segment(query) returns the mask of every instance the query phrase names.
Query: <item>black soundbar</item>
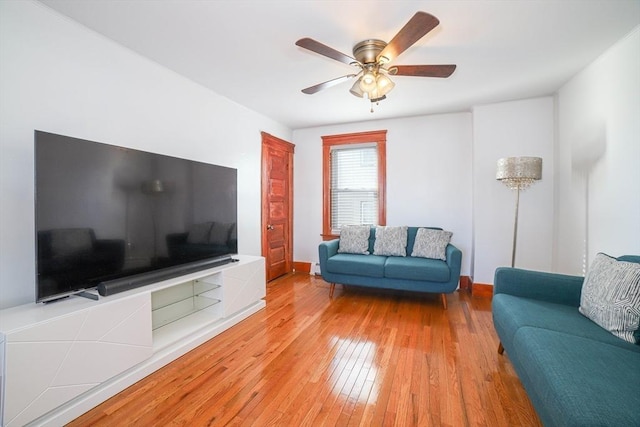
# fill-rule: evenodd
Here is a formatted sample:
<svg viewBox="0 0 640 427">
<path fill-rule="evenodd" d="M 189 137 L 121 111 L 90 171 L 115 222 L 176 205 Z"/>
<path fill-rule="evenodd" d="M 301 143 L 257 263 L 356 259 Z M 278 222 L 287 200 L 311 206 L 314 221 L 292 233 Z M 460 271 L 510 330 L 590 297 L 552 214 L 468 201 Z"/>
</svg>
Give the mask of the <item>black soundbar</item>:
<svg viewBox="0 0 640 427">
<path fill-rule="evenodd" d="M 199 261 L 179 266 L 171 267 L 151 272 L 105 281 L 98 284 L 97 289 L 100 296 L 107 296 L 130 290 L 153 283 L 202 270 L 226 264 L 235 261 L 229 255 L 228 257 Z"/>
</svg>

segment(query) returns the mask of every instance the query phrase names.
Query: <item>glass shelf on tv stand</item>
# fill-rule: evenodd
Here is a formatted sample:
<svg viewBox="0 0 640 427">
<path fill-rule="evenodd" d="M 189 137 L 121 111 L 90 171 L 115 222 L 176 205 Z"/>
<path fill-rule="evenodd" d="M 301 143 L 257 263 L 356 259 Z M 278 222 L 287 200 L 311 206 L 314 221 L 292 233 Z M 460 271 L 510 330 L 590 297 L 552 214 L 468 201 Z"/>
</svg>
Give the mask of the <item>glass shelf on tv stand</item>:
<svg viewBox="0 0 640 427">
<path fill-rule="evenodd" d="M 152 327 L 155 332 L 158 329 L 200 312 L 208 312 L 212 318 L 217 318 L 222 317 L 221 302 L 221 287 L 219 273 L 202 279 L 193 280 L 151 293 L 152 305 Z"/>
</svg>

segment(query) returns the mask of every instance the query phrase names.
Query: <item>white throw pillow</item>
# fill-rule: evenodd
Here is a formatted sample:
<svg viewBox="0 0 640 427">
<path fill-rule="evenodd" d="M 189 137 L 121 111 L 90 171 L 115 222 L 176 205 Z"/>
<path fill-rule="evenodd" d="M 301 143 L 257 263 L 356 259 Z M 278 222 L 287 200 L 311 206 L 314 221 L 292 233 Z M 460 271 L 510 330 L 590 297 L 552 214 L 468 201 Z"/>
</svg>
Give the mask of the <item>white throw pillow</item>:
<svg viewBox="0 0 640 427">
<path fill-rule="evenodd" d="M 374 247 L 374 255 L 393 256 L 406 256 L 407 236 L 408 227 L 406 226 L 387 227 L 383 226 L 377 226 L 376 231 Z"/>
<path fill-rule="evenodd" d="M 446 248 L 450 241 L 453 232 L 423 228 L 419 228 L 417 232 L 411 256 L 416 257 L 420 257 L 438 259 L 446 261 Z"/>
<path fill-rule="evenodd" d="M 369 246 L 370 226 L 352 225 L 348 226 L 343 226 L 340 233 L 338 253 L 369 254 L 368 248 Z"/>
<path fill-rule="evenodd" d="M 585 278 L 582 290 L 579 312 L 619 338 L 632 343 L 638 343 L 638 329 L 640 325 L 640 263 L 619 261 L 603 253 L 598 253 L 593 261 Z"/>
</svg>

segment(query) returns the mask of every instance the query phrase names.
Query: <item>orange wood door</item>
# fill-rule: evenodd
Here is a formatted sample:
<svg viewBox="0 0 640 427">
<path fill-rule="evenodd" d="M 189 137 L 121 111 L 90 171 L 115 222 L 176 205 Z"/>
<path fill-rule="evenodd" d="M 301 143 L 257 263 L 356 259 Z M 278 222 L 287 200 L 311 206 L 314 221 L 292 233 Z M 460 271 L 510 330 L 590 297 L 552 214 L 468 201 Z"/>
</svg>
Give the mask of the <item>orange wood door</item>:
<svg viewBox="0 0 640 427">
<path fill-rule="evenodd" d="M 266 261 L 266 273 L 268 282 L 293 270 L 293 250 L 292 246 L 293 218 L 293 161 L 294 145 L 263 132 L 262 137 L 262 253 Z"/>
</svg>

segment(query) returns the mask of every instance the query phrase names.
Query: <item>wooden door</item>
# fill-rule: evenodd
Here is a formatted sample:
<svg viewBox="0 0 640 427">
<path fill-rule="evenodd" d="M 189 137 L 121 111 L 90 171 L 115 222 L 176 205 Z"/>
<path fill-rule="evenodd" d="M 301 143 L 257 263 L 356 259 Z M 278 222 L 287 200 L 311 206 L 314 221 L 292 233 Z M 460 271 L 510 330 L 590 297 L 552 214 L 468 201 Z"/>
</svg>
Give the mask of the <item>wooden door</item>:
<svg viewBox="0 0 640 427">
<path fill-rule="evenodd" d="M 285 141 L 263 132 L 262 137 L 262 254 L 265 258 L 267 282 L 294 270 L 293 269 L 293 224 L 293 161 L 294 145 Z"/>
</svg>

